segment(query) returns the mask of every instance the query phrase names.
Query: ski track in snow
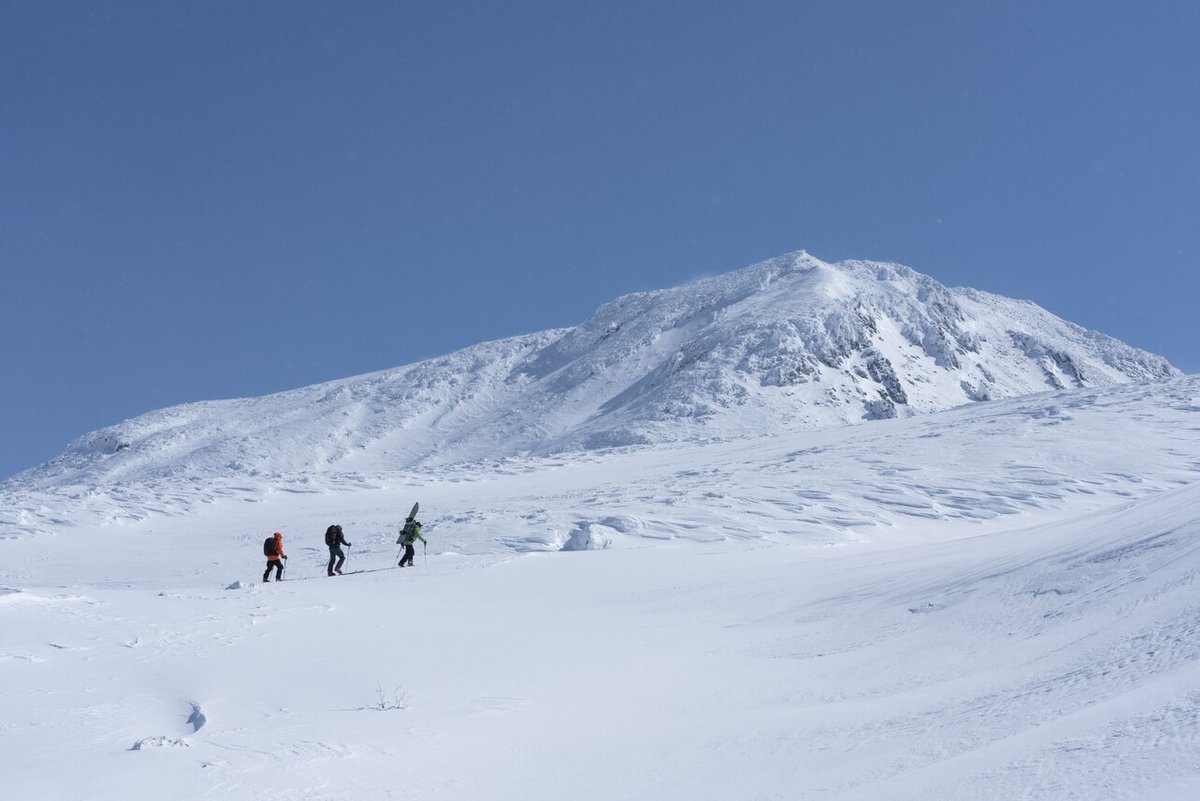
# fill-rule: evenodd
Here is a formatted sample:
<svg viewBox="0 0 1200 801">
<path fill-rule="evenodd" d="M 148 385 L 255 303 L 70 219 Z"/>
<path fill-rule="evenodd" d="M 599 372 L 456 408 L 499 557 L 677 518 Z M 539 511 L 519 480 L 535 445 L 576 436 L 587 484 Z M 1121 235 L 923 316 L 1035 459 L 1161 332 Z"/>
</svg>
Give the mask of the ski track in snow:
<svg viewBox="0 0 1200 801">
<path fill-rule="evenodd" d="M 1188 378 L 1161 385 L 1070 392 L 985 404 L 924 417 L 772 438 L 588 452 L 572 458 L 518 459 L 417 473 L 265 478 L 68 489 L 64 494 L 6 494 L 0 509 L 0 752 L 8 755 L 4 792 L 14 798 L 345 799 L 880 799 L 1192 799 L 1200 789 L 1200 383 Z M 430 544 L 413 569 L 394 569 L 399 518 L 419 498 Z M 347 528 L 349 575 L 327 579 L 321 532 L 334 520 Z M 262 537 L 283 530 L 290 580 L 260 585 Z"/>
</svg>

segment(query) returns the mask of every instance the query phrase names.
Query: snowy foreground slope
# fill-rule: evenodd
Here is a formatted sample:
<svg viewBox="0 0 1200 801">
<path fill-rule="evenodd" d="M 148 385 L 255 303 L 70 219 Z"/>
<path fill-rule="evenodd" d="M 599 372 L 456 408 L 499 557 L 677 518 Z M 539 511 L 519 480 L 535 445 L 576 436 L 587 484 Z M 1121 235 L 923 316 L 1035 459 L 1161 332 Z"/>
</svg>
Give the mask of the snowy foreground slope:
<svg viewBox="0 0 1200 801">
<path fill-rule="evenodd" d="M 1059 319 L 1035 305 L 969 289 L 951 289 L 900 265 L 855 261 L 827 264 L 802 251 L 684 286 L 624 296 L 600 307 L 592 318 L 576 327 L 481 344 L 422 363 L 262 397 L 188 404 L 158 411 L 82 436 L 56 459 L 19 477 L 19 487 L 37 489 L 75 485 L 82 491 L 161 478 L 353 472 L 425 467 L 531 454 L 548 455 L 610 447 L 699 441 L 792 432 L 853 422 L 894 418 L 1049 390 L 1167 379 L 1179 373 L 1163 359 Z"/>
<path fill-rule="evenodd" d="M 200 483 L 178 474 L 127 487 L 7 490 L 0 497 L 0 797 L 20 799 L 651 799 L 1194 799 L 1200 788 L 1200 377 L 1061 391 L 863 425 L 702 444 L 686 443 L 403 471 L 326 472 L 307 477 L 254 475 Z M 395 569 L 394 526 L 418 498 L 431 544 L 412 569 Z M 333 521 L 346 528 L 355 575 L 324 578 L 322 532 Z M 282 529 L 290 556 L 289 581 L 261 585 L 261 540 Z"/>
</svg>

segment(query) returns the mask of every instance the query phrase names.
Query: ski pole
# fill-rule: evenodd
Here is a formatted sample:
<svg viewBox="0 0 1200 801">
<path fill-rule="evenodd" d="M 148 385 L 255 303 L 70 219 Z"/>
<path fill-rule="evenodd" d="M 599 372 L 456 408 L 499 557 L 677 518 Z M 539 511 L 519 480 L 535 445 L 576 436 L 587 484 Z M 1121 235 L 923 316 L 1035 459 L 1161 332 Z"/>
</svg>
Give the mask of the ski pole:
<svg viewBox="0 0 1200 801">
<path fill-rule="evenodd" d="M 427 543 L 423 543 L 423 557 L 424 565 L 427 566 Z"/>
</svg>

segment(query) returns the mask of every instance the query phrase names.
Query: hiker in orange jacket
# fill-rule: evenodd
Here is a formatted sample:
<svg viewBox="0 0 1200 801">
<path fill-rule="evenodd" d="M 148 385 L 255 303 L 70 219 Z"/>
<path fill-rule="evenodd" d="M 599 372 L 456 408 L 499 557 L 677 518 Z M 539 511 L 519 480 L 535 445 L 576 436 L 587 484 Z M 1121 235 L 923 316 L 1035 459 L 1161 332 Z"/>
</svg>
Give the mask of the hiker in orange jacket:
<svg viewBox="0 0 1200 801">
<path fill-rule="evenodd" d="M 273 552 L 267 554 L 267 562 L 266 569 L 263 576 L 263 582 L 266 583 L 270 581 L 269 575 L 273 567 L 276 572 L 276 581 L 283 581 L 283 576 L 284 562 L 287 558 L 283 548 L 282 539 L 282 533 L 277 531 L 273 536 Z"/>
</svg>

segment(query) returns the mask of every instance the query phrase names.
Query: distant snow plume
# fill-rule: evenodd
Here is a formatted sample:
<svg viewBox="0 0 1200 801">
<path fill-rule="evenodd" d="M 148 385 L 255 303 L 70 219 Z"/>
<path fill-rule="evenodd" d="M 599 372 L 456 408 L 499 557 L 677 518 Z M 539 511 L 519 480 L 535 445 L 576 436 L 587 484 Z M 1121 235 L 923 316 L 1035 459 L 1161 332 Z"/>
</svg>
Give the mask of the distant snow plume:
<svg viewBox="0 0 1200 801">
<path fill-rule="evenodd" d="M 1054 390 L 1162 380 L 1180 374 L 1166 360 L 1062 320 L 1035 305 L 971 289 L 951 289 L 905 266 L 867 261 L 826 263 L 802 251 L 678 287 L 628 294 L 603 305 L 579 326 L 480 344 L 421 363 L 251 399 L 191 403 L 157 411 L 81 436 L 58 457 L 1 485 L 8 494 L 71 487 L 82 499 L 151 482 L 205 484 L 215 477 L 243 476 L 294 483 L 315 475 L 356 476 L 448 464 L 634 445 L 724 439 L 915 415 L 970 403 Z"/>
</svg>

